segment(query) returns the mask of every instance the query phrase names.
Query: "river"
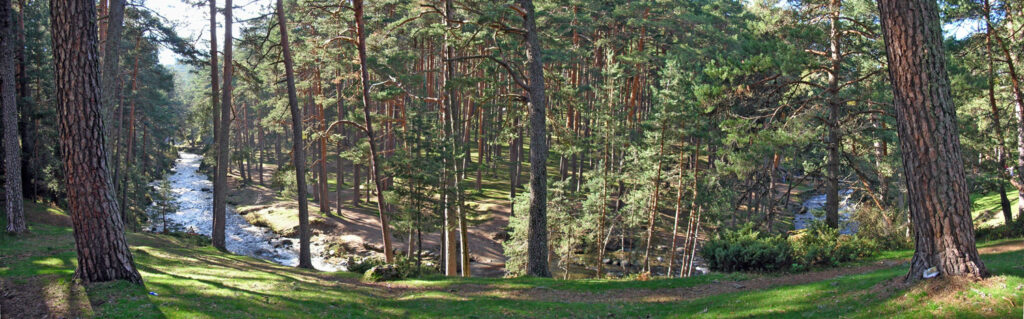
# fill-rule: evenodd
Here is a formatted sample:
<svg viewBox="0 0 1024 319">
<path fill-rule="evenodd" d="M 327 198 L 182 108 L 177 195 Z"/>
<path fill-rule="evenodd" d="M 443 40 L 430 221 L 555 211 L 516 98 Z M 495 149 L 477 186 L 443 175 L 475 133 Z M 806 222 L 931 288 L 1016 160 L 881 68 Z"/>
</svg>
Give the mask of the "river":
<svg viewBox="0 0 1024 319">
<path fill-rule="evenodd" d="M 206 175 L 198 172 L 203 156 L 179 151 L 179 156 L 171 173 L 164 178 L 169 182 L 176 211 L 166 215 L 168 230 L 192 232 L 209 237 L 212 232 L 212 183 Z M 226 212 L 226 249 L 232 253 L 253 257 L 288 266 L 298 266 L 298 239 L 280 236 L 267 228 L 252 225 L 229 205 Z M 326 271 L 344 271 L 346 265 L 328 263 L 318 255 L 323 246 L 318 243 L 312 246 L 313 254 L 312 262 L 316 269 Z M 153 224 L 148 228 L 152 231 L 163 232 L 162 216 L 152 216 Z M 156 182 L 152 186 L 159 187 L 160 183 Z"/>
<path fill-rule="evenodd" d="M 794 218 L 794 228 L 797 230 L 808 228 L 812 222 L 817 221 L 824 220 L 824 215 L 815 216 L 814 212 L 823 210 L 827 199 L 827 194 L 820 194 L 810 198 L 803 203 L 801 211 L 796 214 Z M 852 189 L 844 189 L 839 192 L 840 197 L 839 210 L 840 233 L 849 235 L 857 233 L 859 224 L 855 221 L 851 220 L 851 215 L 857 208 L 857 203 L 850 200 L 854 192 Z"/>
</svg>

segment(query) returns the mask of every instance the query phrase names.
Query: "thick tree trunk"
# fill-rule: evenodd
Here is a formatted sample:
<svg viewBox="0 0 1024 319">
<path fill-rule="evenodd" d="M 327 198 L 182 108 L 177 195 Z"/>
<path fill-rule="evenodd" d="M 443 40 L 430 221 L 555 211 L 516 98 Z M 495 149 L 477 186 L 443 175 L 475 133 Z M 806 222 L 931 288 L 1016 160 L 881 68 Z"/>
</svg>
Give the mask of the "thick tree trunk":
<svg viewBox="0 0 1024 319">
<path fill-rule="evenodd" d="M 136 268 L 123 232 L 124 228 L 114 197 L 114 190 L 108 173 L 101 108 L 95 8 L 95 3 L 90 0 L 52 0 L 50 4 L 52 33 L 61 153 L 63 157 L 68 203 L 73 224 L 78 264 L 75 276 L 86 283 L 123 279 L 141 285 L 142 279 Z"/>
<path fill-rule="evenodd" d="M 910 213 L 915 235 L 915 251 L 906 281 L 918 281 L 927 269 L 935 266 L 942 276 L 958 276 L 983 277 L 989 275 L 977 252 L 972 221 L 969 194 L 964 172 L 956 119 L 956 114 L 947 73 L 937 3 L 933 0 L 879 0 L 878 4 L 889 64 L 904 167 L 910 200 Z"/>
<path fill-rule="evenodd" d="M 370 111 L 370 82 L 366 56 L 365 30 L 363 4 L 363 0 L 353 0 L 353 8 L 355 12 L 358 54 L 360 65 L 360 80 L 362 88 L 361 94 L 362 98 L 366 133 L 369 145 L 370 155 L 369 175 L 377 189 L 377 204 L 381 226 L 382 240 L 384 248 L 385 260 L 388 264 L 394 261 L 388 217 L 384 195 L 386 190 L 381 183 L 380 172 L 380 165 L 376 147 L 375 138 Z"/>
<path fill-rule="evenodd" d="M 3 116 L 4 143 L 3 148 L 4 152 L 5 210 L 8 223 L 6 229 L 7 233 L 16 234 L 24 233 L 27 229 L 24 217 L 24 211 L 21 164 L 21 145 L 19 135 L 17 96 L 15 81 L 15 51 L 14 34 L 15 28 L 10 0 L 0 0 L 0 94 Z"/>
<path fill-rule="evenodd" d="M 548 265 L 547 206 L 546 198 L 547 192 L 547 171 L 548 144 L 546 138 L 546 97 L 543 70 L 543 62 L 541 45 L 536 25 L 534 8 L 532 0 L 516 0 L 517 3 L 525 13 L 523 17 L 523 27 L 526 32 L 526 50 L 528 77 L 530 132 L 530 180 L 529 213 L 527 274 L 544 278 L 551 276 Z"/>
<path fill-rule="evenodd" d="M 283 7 L 283 0 L 276 0 L 276 7 L 282 52 L 285 66 L 289 108 L 292 122 L 293 146 L 293 161 L 296 171 L 296 180 L 299 209 L 300 244 L 299 268 L 313 268 L 311 261 L 310 240 L 311 232 L 310 228 L 305 175 L 305 157 L 302 138 L 302 116 L 298 107 L 298 99 L 295 84 L 292 56 L 288 39 L 288 29 Z"/>
</svg>

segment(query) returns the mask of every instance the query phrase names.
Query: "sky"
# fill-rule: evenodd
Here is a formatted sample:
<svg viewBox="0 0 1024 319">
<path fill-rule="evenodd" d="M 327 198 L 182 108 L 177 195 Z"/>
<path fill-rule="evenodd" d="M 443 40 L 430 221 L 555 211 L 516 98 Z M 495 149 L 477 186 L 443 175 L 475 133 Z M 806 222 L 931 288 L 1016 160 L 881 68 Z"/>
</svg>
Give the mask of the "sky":
<svg viewBox="0 0 1024 319">
<path fill-rule="evenodd" d="M 181 0 L 143 0 L 143 5 L 165 18 L 174 26 L 179 36 L 189 40 L 201 50 L 209 50 L 209 9 L 208 2 L 204 1 L 204 5 L 200 7 L 193 7 Z M 238 21 L 252 18 L 266 12 L 270 12 L 269 6 L 273 4 L 273 0 L 234 0 L 233 7 L 235 8 L 232 13 L 235 21 L 232 26 L 233 35 L 238 38 L 242 25 Z M 177 55 L 165 48 L 161 48 L 159 55 L 160 63 L 168 66 L 176 63 Z M 218 45 L 223 47 L 223 15 L 218 14 Z M 224 0 L 218 0 L 217 3 L 219 8 L 224 6 Z"/>
</svg>

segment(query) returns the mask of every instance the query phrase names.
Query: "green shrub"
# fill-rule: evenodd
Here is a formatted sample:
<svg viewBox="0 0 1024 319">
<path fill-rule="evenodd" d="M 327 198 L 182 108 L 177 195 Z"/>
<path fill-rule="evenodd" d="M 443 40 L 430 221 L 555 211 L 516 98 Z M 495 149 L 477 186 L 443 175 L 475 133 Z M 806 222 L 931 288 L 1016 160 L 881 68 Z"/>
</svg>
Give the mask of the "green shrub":
<svg viewBox="0 0 1024 319">
<path fill-rule="evenodd" d="M 1015 238 L 1024 236 L 1024 223 L 1021 222 L 1021 218 L 1019 218 L 1009 225 L 1005 224 L 992 227 L 980 227 L 975 230 L 977 241 L 987 241 L 1011 238 Z"/>
<path fill-rule="evenodd" d="M 376 266 L 386 264 L 384 260 L 376 257 L 366 258 L 356 263 L 350 263 L 348 269 L 349 272 L 360 273 L 364 273 Z"/>
<path fill-rule="evenodd" d="M 383 281 L 403 279 L 438 273 L 437 268 L 426 265 L 417 268 L 415 259 L 410 259 L 403 255 L 396 255 L 395 263 L 389 264 L 382 259 L 377 257 L 367 258 L 357 263 L 351 263 L 348 269 L 349 272 L 360 273 L 364 275 L 364 280 L 371 281 Z"/>
<path fill-rule="evenodd" d="M 788 269 L 791 265 L 793 252 L 789 242 L 780 235 L 771 236 L 762 234 L 754 229 L 753 224 L 748 224 L 737 230 L 725 230 L 718 233 L 715 237 L 704 244 L 701 254 L 707 262 L 711 269 L 721 271 L 779 271 Z"/>
<path fill-rule="evenodd" d="M 908 249 L 914 247 L 911 238 L 907 236 L 908 218 L 909 211 L 905 209 L 891 209 L 881 210 L 874 206 L 868 205 L 861 205 L 864 206 L 855 211 L 851 218 L 858 223 L 858 228 L 857 235 L 862 238 L 867 238 L 872 240 L 877 244 L 879 249 L 891 250 Z"/>
<path fill-rule="evenodd" d="M 767 235 L 755 230 L 751 223 L 737 230 L 723 230 L 702 246 L 701 254 L 712 270 L 729 272 L 738 271 L 804 271 L 816 266 L 834 266 L 868 256 L 878 250 L 879 246 L 872 240 L 854 235 L 841 235 L 837 229 L 830 228 L 821 223 L 814 223 L 810 228 L 798 231 L 787 238 L 782 235 Z"/>
<path fill-rule="evenodd" d="M 801 270 L 815 266 L 836 266 L 844 262 L 852 261 L 858 258 L 868 256 L 878 250 L 878 246 L 874 241 L 855 235 L 841 235 L 838 229 L 828 227 L 823 223 L 817 222 L 812 224 L 809 228 L 798 231 L 788 238 L 793 248 L 794 270 Z"/>
</svg>

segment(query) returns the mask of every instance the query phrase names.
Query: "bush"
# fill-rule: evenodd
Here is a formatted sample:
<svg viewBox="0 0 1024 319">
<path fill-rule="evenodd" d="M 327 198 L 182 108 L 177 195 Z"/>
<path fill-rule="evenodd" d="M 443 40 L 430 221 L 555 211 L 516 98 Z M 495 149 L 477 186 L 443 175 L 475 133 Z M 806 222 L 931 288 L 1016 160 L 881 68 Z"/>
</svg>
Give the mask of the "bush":
<svg viewBox="0 0 1024 319">
<path fill-rule="evenodd" d="M 364 273 L 363 280 L 376 282 L 396 280 L 405 278 L 405 276 L 397 266 L 393 264 L 385 264 L 372 267 Z"/>
<path fill-rule="evenodd" d="M 1024 223 L 1021 222 L 1021 218 L 1019 218 L 1009 225 L 1005 224 L 992 227 L 981 227 L 976 229 L 976 237 L 977 241 L 987 241 L 1011 238 L 1015 238 L 1024 236 Z"/>
<path fill-rule="evenodd" d="M 755 230 L 751 223 L 737 230 L 725 230 L 720 232 L 703 246 L 701 253 L 711 269 L 724 272 L 743 271 L 803 271 L 815 266 L 834 266 L 863 257 L 869 256 L 880 248 L 874 241 L 855 235 L 841 235 L 838 230 L 827 227 L 824 223 L 814 223 L 810 228 L 798 231 L 788 238 L 781 235 L 765 235 Z"/>
<path fill-rule="evenodd" d="M 772 236 L 762 234 L 754 229 L 753 224 L 748 224 L 738 230 L 725 230 L 718 233 L 716 237 L 704 244 L 701 254 L 707 262 L 711 269 L 721 271 L 779 271 L 788 269 L 792 261 L 793 251 L 789 242 L 780 235 Z"/>
<path fill-rule="evenodd" d="M 812 266 L 836 266 L 844 262 L 852 261 L 858 258 L 868 256 L 877 250 L 878 246 L 874 241 L 855 235 L 841 235 L 838 229 L 833 229 L 820 222 L 816 222 L 806 229 L 801 230 L 789 238 L 794 254 L 794 270 L 803 270 Z"/>
<path fill-rule="evenodd" d="M 858 223 L 858 228 L 857 235 L 862 238 L 867 238 L 873 240 L 877 245 L 879 249 L 893 250 L 913 248 L 913 244 L 910 237 L 907 236 L 908 218 L 909 211 L 905 209 L 891 209 L 881 210 L 876 207 L 867 205 L 862 206 L 853 213 L 852 219 Z"/>
<path fill-rule="evenodd" d="M 349 272 L 360 273 L 364 273 L 372 268 L 377 266 L 386 264 L 384 260 L 379 258 L 366 258 L 356 263 L 350 263 L 348 269 Z"/>
<path fill-rule="evenodd" d="M 389 264 L 382 259 L 378 258 L 367 258 L 357 263 L 350 263 L 348 270 L 349 272 L 360 273 L 364 275 L 364 280 L 377 282 L 395 280 L 416 277 L 423 275 L 437 273 L 437 269 L 427 265 L 423 265 L 419 268 L 416 267 L 415 259 L 409 259 L 402 255 L 395 255 L 396 259 L 395 263 Z"/>
</svg>

